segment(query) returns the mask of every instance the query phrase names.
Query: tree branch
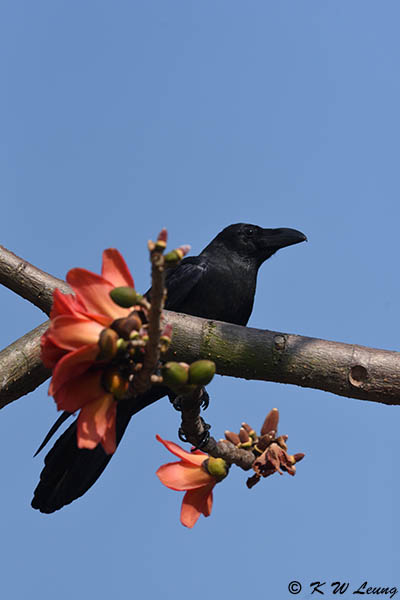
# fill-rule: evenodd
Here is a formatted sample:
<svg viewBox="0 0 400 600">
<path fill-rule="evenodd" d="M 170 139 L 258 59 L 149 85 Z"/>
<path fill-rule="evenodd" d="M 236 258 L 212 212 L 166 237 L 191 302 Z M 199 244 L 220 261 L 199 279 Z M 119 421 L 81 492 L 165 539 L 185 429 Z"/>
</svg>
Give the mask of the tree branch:
<svg viewBox="0 0 400 600">
<path fill-rule="evenodd" d="M 0 245 L 0 283 L 22 297 L 28 300 L 47 314 L 49 314 L 51 308 L 53 292 L 55 288 L 59 288 L 63 293 L 72 293 L 71 287 L 64 281 L 52 276 L 19 257 Z"/>
<path fill-rule="evenodd" d="M 396 352 L 284 333 L 251 328 L 215 321 L 210 321 L 181 314 L 165 311 L 166 320 L 173 325 L 173 339 L 168 355 L 168 359 L 190 361 L 205 358 L 215 361 L 218 374 L 255 380 L 261 380 L 294 384 L 299 386 L 323 390 L 342 396 L 394 405 L 400 404 L 400 353 Z"/>
<path fill-rule="evenodd" d="M 217 373 L 229 376 L 286 383 L 328 391 L 338 395 L 388 404 L 400 405 L 400 353 L 372 348 L 265 330 L 248 328 L 176 313 L 165 311 L 166 322 L 173 326 L 173 338 L 166 359 L 191 362 L 200 358 L 212 359 L 217 365 Z M 43 324 L 14 343 L 0 353 L 0 408 L 32 390 L 50 375 L 40 362 L 40 337 L 48 324 Z M 19 264 L 24 261 L 3 250 L 0 257 L 0 281 L 34 303 L 46 313 L 50 311 L 53 289 L 58 286 L 64 292 L 71 292 L 66 283 L 61 281 L 31 266 L 17 269 L 11 278 L 9 270 L 10 264 Z M 30 278 L 31 273 L 36 285 L 37 292 L 29 292 L 33 286 Z"/>
<path fill-rule="evenodd" d="M 40 339 L 51 321 L 46 321 L 10 345 L 0 352 L 0 409 L 13 401 L 37 388 L 42 383 L 51 376 L 51 371 L 44 366 L 40 358 Z"/>
</svg>

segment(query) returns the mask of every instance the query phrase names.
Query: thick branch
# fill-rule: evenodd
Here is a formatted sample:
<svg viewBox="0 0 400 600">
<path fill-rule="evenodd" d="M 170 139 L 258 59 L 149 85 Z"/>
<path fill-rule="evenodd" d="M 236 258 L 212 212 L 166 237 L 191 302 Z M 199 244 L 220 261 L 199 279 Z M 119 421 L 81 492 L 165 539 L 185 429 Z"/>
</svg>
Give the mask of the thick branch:
<svg viewBox="0 0 400 600">
<path fill-rule="evenodd" d="M 0 352 L 0 408 L 1 408 L 22 396 L 34 390 L 42 383 L 51 376 L 51 371 L 44 366 L 40 358 L 40 337 L 48 328 L 49 320 L 31 331 Z"/>
<path fill-rule="evenodd" d="M 173 326 L 173 335 L 171 347 L 166 359 L 190 362 L 202 358 L 212 359 L 216 364 L 218 373 L 222 375 L 291 384 L 328 391 L 338 395 L 388 404 L 400 404 L 400 354 L 395 352 L 258 329 L 254 329 L 165 311 L 166 322 Z M 48 372 L 41 366 L 39 340 L 44 329 L 37 328 L 1 352 L 0 357 L 1 382 L 0 389 L 0 408 L 36 387 L 30 379 L 32 372 L 36 374 L 37 386 L 47 378 Z M 29 341 L 29 365 L 25 358 L 27 341 Z"/>
<path fill-rule="evenodd" d="M 199 358 L 208 358 L 216 363 L 217 373 L 241 378 L 294 384 L 299 386 L 319 389 L 343 396 L 388 404 L 400 404 L 400 353 L 308 337 L 245 327 L 214 321 L 209 321 L 175 313 L 168 313 L 167 320 L 175 327 L 169 358 L 190 362 Z"/>
<path fill-rule="evenodd" d="M 324 390 L 338 395 L 389 404 L 400 404 L 400 353 L 264 330 L 247 328 L 165 311 L 166 322 L 173 325 L 173 339 L 167 358 L 174 360 L 190 362 L 202 358 L 215 360 L 218 374 L 244 378 L 295 384 L 300 386 Z M 41 365 L 39 342 L 45 323 L 4 350 L 0 354 L 0 408 L 33 389 L 48 377 L 50 373 Z M 56 286 L 66 292 L 70 291 L 68 285 L 30 265 L 22 267 L 17 265 L 28 265 L 4 249 L 0 254 L 0 281 L 34 303 L 46 313 L 50 311 L 53 290 Z M 10 268 L 13 264 L 16 270 L 11 274 Z M 35 284 L 31 284 L 31 275 Z"/>
<path fill-rule="evenodd" d="M 52 298 L 53 290 L 57 287 L 64 293 L 71 293 L 71 289 L 65 281 L 52 276 L 17 256 L 7 249 L 0 245 L 0 283 L 7 287 L 22 297 L 28 300 L 49 315 L 52 302 Z"/>
</svg>

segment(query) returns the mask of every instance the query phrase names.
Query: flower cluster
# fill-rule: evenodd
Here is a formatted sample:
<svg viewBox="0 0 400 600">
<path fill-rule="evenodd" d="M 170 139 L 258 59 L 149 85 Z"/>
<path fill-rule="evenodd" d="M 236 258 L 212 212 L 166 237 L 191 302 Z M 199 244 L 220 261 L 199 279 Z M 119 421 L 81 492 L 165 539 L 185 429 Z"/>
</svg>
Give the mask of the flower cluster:
<svg viewBox="0 0 400 600">
<path fill-rule="evenodd" d="M 101 443 L 106 453 L 114 453 L 116 446 L 115 421 L 116 417 L 116 400 L 126 395 L 129 384 L 129 373 L 123 360 L 118 362 L 114 360 L 123 339 L 130 339 L 133 331 L 139 338 L 145 336 L 144 322 L 146 310 L 140 305 L 126 308 L 115 303 L 109 294 L 114 288 L 123 287 L 134 288 L 134 282 L 124 259 L 116 249 L 104 250 L 101 275 L 79 268 L 69 270 L 67 280 L 75 295 L 62 294 L 58 289 L 54 291 L 52 310 L 50 314 L 51 322 L 41 341 L 41 355 L 44 365 L 53 370 L 49 393 L 55 399 L 58 409 L 73 412 L 80 410 L 77 429 L 77 447 L 92 449 Z"/>
<path fill-rule="evenodd" d="M 247 480 L 247 486 L 250 488 L 260 481 L 261 477 L 266 477 L 275 473 L 285 471 L 294 476 L 296 470 L 295 463 L 300 461 L 304 457 L 304 453 L 297 453 L 293 455 L 288 454 L 286 442 L 289 436 L 285 435 L 277 436 L 277 431 L 279 419 L 279 412 L 277 408 L 273 408 L 269 413 L 265 419 L 259 437 L 256 433 L 247 423 L 243 423 L 238 435 L 230 431 L 225 432 L 225 438 L 239 448 L 253 452 L 256 458 L 253 463 L 252 467 L 256 474 Z"/>
<path fill-rule="evenodd" d="M 187 527 L 193 527 L 201 514 L 207 517 L 211 512 L 213 498 L 212 493 L 214 486 L 228 475 L 230 463 L 235 461 L 230 452 L 224 452 L 223 448 L 227 443 L 222 440 L 219 444 L 219 453 L 224 455 L 226 460 L 210 456 L 199 450 L 187 452 L 174 443 L 162 439 L 159 435 L 155 436 L 170 452 L 179 457 L 180 461 L 163 465 L 157 470 L 157 475 L 162 483 L 170 489 L 186 492 L 183 499 L 181 511 L 181 523 Z M 252 458 L 250 464 L 256 474 L 247 480 L 248 489 L 253 487 L 262 477 L 266 477 L 276 472 L 286 471 L 293 476 L 296 471 L 295 463 L 300 461 L 305 456 L 301 452 L 293 455 L 288 455 L 286 443 L 288 436 L 277 436 L 277 430 L 279 418 L 279 411 L 275 408 L 268 414 L 261 429 L 260 437 L 247 423 L 243 423 L 238 434 L 230 431 L 225 431 L 225 439 L 242 452 L 248 453 Z"/>
</svg>

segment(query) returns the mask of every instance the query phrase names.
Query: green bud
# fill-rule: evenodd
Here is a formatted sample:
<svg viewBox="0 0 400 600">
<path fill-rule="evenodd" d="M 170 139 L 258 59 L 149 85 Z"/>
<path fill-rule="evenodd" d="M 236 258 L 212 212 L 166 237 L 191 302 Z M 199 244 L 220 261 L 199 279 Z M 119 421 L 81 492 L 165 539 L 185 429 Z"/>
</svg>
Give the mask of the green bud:
<svg viewBox="0 0 400 600">
<path fill-rule="evenodd" d="M 161 371 L 164 383 L 173 389 L 179 389 L 187 383 L 188 379 L 188 366 L 181 363 L 173 362 L 168 362 L 162 367 Z"/>
<path fill-rule="evenodd" d="M 228 473 L 228 469 L 227 464 L 224 459 L 220 458 L 215 458 L 210 456 L 204 463 L 205 468 L 208 473 L 213 476 L 220 480 L 226 477 Z"/>
<path fill-rule="evenodd" d="M 166 266 L 172 266 L 176 265 L 181 261 L 183 257 L 183 253 L 177 249 L 171 251 L 164 255 L 164 259 Z"/>
<path fill-rule="evenodd" d="M 128 348 L 128 342 L 125 340 L 121 338 L 118 338 L 117 343 L 117 351 L 121 353 L 126 352 L 126 351 Z"/>
<path fill-rule="evenodd" d="M 194 362 L 190 365 L 189 372 L 189 383 L 196 385 L 207 385 L 212 379 L 216 371 L 215 363 L 211 361 L 207 360 L 199 360 Z"/>
<path fill-rule="evenodd" d="M 143 298 L 141 294 L 138 294 L 134 288 L 126 286 L 117 287 L 110 291 L 110 296 L 113 301 L 118 305 L 125 308 L 129 308 L 132 306 L 141 302 Z"/>
</svg>

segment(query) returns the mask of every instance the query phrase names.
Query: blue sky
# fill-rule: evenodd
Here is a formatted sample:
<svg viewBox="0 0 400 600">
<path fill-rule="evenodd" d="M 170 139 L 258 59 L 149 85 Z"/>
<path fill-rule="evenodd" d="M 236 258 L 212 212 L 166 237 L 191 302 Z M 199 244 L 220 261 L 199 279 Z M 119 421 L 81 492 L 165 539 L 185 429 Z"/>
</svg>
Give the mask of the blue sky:
<svg viewBox="0 0 400 600">
<path fill-rule="evenodd" d="M 399 169 L 399 3 L 354 0 L 350 2 L 194 1 L 3 1 L 0 10 L 1 93 L 0 184 L 3 209 L 1 244 L 59 278 L 76 265 L 99 271 L 102 249 L 114 245 L 125 255 L 140 291 L 148 288 L 149 274 L 146 241 L 166 225 L 172 246 L 189 242 L 196 255 L 224 225 L 245 221 L 268 227 L 293 227 L 306 233 L 310 242 L 281 251 L 261 268 L 251 326 L 389 349 L 399 349 L 398 306 L 400 287 L 398 273 Z M 170 458 L 154 435 L 176 440 L 178 416 L 163 400 L 135 417 L 115 457 L 95 487 L 77 502 L 49 517 L 29 508 L 44 458 L 31 456 L 57 414 L 45 385 L 1 411 L 0 442 L 2 483 L 0 528 L 3 550 L 0 591 L 3 598 L 158 598 L 244 597 L 250 591 L 259 598 L 289 599 L 287 584 L 294 579 L 304 584 L 299 598 L 310 598 L 310 581 L 347 581 L 354 590 L 366 579 L 371 586 L 400 586 L 397 499 L 399 495 L 399 409 L 290 386 L 217 377 L 209 387 L 213 400 L 206 417 L 216 438 L 246 420 L 258 428 L 271 407 L 280 407 L 282 432 L 289 435 L 289 449 L 307 453 L 294 478 L 275 475 L 248 492 L 245 474 L 237 469 L 215 490 L 213 514 L 188 531 L 179 524 L 180 495 L 161 486 L 154 471 Z M 3 347 L 44 320 L 41 312 L 7 290 L 0 290 L 2 321 L 0 340 Z"/>
</svg>

